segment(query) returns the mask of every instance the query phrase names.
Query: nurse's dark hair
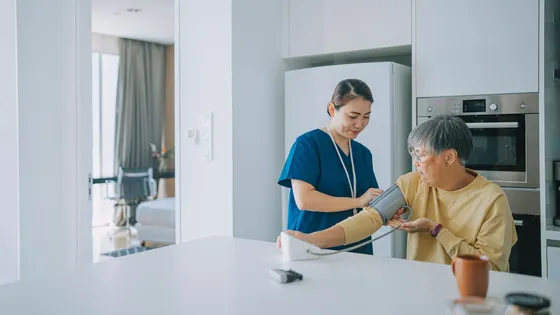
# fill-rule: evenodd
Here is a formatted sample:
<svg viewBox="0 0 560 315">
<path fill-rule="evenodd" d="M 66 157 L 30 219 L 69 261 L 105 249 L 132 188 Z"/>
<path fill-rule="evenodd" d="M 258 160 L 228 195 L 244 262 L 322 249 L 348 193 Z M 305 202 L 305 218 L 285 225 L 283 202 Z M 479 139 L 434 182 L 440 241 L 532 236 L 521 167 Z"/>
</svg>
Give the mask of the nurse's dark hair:
<svg viewBox="0 0 560 315">
<path fill-rule="evenodd" d="M 373 103 L 373 98 L 372 93 L 368 85 L 364 82 L 358 79 L 346 79 L 339 82 L 335 88 L 334 92 L 332 96 L 331 101 L 334 105 L 335 109 L 337 110 L 344 106 L 349 102 L 354 99 L 358 98 L 362 98 L 367 101 Z M 327 106 L 327 112 L 330 117 L 330 114 Z"/>
</svg>

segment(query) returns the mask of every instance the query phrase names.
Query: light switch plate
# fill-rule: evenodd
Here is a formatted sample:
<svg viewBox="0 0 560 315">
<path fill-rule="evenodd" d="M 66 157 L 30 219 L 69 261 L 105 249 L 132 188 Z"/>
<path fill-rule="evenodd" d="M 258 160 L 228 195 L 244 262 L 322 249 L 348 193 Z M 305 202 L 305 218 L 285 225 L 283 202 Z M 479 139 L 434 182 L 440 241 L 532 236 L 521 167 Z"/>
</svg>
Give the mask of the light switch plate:
<svg viewBox="0 0 560 315">
<path fill-rule="evenodd" d="M 207 161 L 211 161 L 213 158 L 213 141 L 212 128 L 213 124 L 212 113 L 208 112 L 200 116 L 200 127 L 201 125 L 199 138 L 200 144 L 200 149 L 201 155 L 203 160 Z"/>
<path fill-rule="evenodd" d="M 192 142 L 196 144 L 198 140 L 198 130 L 196 129 L 191 129 L 187 130 L 187 136 Z"/>
</svg>

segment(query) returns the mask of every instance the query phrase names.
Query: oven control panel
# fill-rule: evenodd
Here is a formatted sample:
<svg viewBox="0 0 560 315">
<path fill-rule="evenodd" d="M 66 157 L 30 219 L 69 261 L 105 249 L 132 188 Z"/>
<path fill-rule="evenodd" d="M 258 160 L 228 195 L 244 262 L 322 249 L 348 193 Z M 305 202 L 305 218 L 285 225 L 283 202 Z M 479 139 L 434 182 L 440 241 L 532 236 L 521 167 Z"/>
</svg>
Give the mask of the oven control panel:
<svg viewBox="0 0 560 315">
<path fill-rule="evenodd" d="M 428 117 L 440 114 L 465 115 L 484 115 L 507 114 L 519 114 L 538 113 L 538 93 L 523 93 L 521 94 L 487 95 L 475 96 L 451 97 L 421 98 L 417 98 L 417 117 Z"/>
</svg>

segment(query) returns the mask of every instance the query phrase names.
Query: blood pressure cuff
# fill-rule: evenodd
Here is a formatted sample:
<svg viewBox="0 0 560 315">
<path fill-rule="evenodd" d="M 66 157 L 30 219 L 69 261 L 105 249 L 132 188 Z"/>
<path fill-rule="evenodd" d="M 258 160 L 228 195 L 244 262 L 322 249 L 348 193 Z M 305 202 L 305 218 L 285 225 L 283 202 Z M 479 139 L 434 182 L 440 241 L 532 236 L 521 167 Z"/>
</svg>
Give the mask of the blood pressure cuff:
<svg viewBox="0 0 560 315">
<path fill-rule="evenodd" d="M 386 190 L 380 195 L 369 203 L 369 207 L 373 208 L 378 211 L 382 218 L 384 226 L 385 225 L 391 220 L 398 210 L 406 206 L 406 202 L 402 193 L 399 187 L 395 184 L 394 184 Z"/>
</svg>

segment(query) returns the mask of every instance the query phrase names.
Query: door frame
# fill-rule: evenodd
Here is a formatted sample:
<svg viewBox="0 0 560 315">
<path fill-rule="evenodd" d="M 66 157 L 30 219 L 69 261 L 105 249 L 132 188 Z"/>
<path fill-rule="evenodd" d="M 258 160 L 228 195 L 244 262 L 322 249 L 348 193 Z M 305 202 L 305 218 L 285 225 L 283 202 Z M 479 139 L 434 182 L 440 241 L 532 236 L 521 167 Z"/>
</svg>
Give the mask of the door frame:
<svg viewBox="0 0 560 315">
<path fill-rule="evenodd" d="M 92 77 L 91 62 L 92 46 L 91 42 L 92 34 L 91 24 L 92 16 L 92 5 L 91 0 L 87 1 L 78 0 L 76 4 L 76 15 L 77 89 L 76 97 L 77 111 L 77 133 L 79 137 L 76 145 L 77 169 L 74 180 L 78 183 L 76 227 L 77 243 L 77 265 L 93 264 L 92 210 L 93 211 L 91 195 L 92 183 L 92 143 L 93 138 L 92 129 Z M 175 243 L 180 243 L 182 239 L 181 226 L 181 198 L 180 194 L 181 180 L 180 175 L 182 149 L 180 145 L 181 141 L 181 118 L 180 59 L 180 0 L 174 0 L 174 83 L 175 163 Z"/>
<path fill-rule="evenodd" d="M 77 183 L 76 191 L 76 232 L 77 238 L 76 261 L 77 265 L 84 265 L 93 264 L 92 210 L 92 180 L 91 176 L 93 167 L 92 160 L 93 149 L 92 116 L 92 39 L 92 4 L 91 0 L 75 0 L 76 48 L 76 73 L 76 128 L 77 140 L 75 145 L 76 151 L 76 172 L 74 180 L 68 181 Z"/>
<path fill-rule="evenodd" d="M 174 144 L 175 152 L 174 150 L 175 194 L 175 243 L 178 244 L 182 242 L 181 213 L 181 177 L 177 175 L 181 175 L 181 157 L 184 152 L 183 152 L 181 144 L 181 95 L 181 67 L 180 48 L 181 10 L 180 0 L 174 0 L 174 128 L 175 126 Z"/>
</svg>

